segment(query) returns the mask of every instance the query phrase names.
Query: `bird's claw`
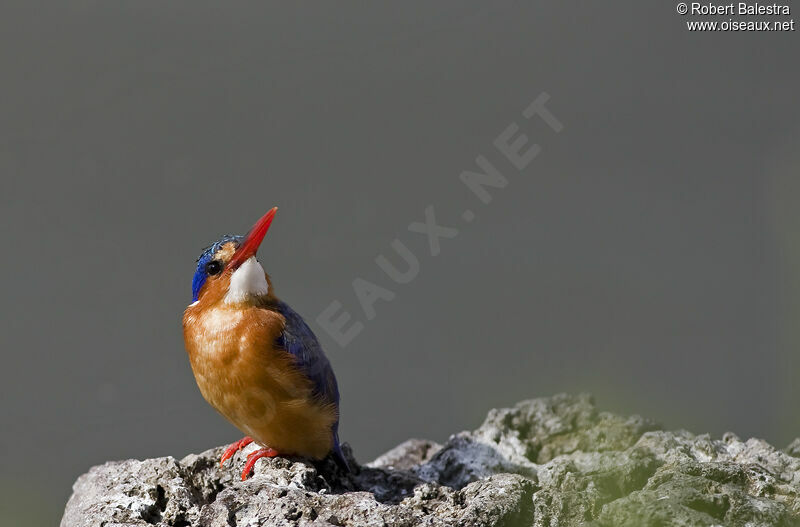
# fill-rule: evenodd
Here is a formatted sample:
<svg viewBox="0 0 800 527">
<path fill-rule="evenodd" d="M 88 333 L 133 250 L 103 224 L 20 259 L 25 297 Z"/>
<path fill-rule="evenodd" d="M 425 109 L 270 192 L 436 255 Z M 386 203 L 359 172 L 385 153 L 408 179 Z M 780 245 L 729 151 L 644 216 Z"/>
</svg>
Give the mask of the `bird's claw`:
<svg viewBox="0 0 800 527">
<path fill-rule="evenodd" d="M 266 457 L 272 458 L 280 455 L 277 451 L 271 448 L 262 448 L 252 452 L 247 457 L 247 461 L 241 475 L 241 480 L 244 481 L 248 478 L 256 462 L 260 459 Z"/>
<path fill-rule="evenodd" d="M 220 469 L 224 466 L 225 461 L 231 458 L 235 453 L 251 443 L 253 439 L 249 437 L 245 437 L 240 440 L 230 445 L 223 454 L 220 461 Z"/>
</svg>

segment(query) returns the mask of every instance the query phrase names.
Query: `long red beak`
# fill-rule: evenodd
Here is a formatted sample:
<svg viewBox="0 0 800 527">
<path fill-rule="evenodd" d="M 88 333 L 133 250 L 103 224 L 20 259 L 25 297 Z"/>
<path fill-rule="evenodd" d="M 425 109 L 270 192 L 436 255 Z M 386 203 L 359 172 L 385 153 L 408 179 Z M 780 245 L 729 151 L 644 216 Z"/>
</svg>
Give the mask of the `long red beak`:
<svg viewBox="0 0 800 527">
<path fill-rule="evenodd" d="M 250 257 L 255 255 L 270 226 L 279 207 L 274 207 L 258 220 L 247 234 L 243 242 L 235 252 L 231 259 L 226 266 L 229 269 L 235 270 Z"/>
</svg>

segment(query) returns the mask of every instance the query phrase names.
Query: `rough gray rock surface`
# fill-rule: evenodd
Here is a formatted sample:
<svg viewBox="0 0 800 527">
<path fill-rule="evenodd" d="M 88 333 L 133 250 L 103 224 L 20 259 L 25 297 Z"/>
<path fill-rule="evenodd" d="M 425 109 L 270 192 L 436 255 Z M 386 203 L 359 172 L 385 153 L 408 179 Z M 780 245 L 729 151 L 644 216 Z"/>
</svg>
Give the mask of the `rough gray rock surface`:
<svg viewBox="0 0 800 527">
<path fill-rule="evenodd" d="M 315 464 L 299 459 L 261 459 L 249 481 L 238 481 L 245 455 L 255 448 L 252 444 L 220 470 L 218 462 L 222 447 L 178 460 L 170 457 L 112 462 L 93 468 L 76 482 L 60 526 L 199 526 L 238 527 L 262 525 L 289 526 L 565 526 L 800 526 L 800 476 L 799 441 L 781 451 L 758 439 L 743 441 L 729 433 L 718 440 L 681 431 L 669 432 L 640 417 L 622 417 L 598 411 L 589 395 L 559 395 L 522 402 L 513 408 L 492 410 L 480 428 L 452 436 L 444 446 L 424 440 L 409 440 L 366 465 L 359 465 L 346 448 L 354 472 L 345 474 L 330 460 Z"/>
</svg>

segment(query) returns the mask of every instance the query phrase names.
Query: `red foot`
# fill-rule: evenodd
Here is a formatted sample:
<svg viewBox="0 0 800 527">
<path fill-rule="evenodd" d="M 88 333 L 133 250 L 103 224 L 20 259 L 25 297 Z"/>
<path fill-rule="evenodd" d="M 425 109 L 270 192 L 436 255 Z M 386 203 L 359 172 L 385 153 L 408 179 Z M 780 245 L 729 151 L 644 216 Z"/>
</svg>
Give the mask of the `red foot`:
<svg viewBox="0 0 800 527">
<path fill-rule="evenodd" d="M 249 437 L 244 437 L 244 438 L 230 445 L 226 450 L 222 456 L 220 462 L 220 468 L 224 465 L 225 461 L 229 459 L 239 450 L 243 448 L 252 442 L 253 442 L 253 439 Z"/>
<path fill-rule="evenodd" d="M 277 451 L 271 448 L 261 448 L 261 449 L 254 451 L 248 455 L 246 464 L 241 475 L 241 480 L 244 481 L 248 478 L 256 462 L 260 459 L 266 457 L 272 458 L 280 455 Z"/>
</svg>

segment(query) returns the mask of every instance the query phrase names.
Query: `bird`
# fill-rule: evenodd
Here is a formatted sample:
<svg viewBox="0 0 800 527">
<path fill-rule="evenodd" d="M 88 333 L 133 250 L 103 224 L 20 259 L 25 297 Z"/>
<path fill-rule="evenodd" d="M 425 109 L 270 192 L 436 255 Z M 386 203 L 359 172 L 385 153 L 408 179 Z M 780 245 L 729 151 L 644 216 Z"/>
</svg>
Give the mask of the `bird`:
<svg viewBox="0 0 800 527">
<path fill-rule="evenodd" d="M 246 436 L 225 449 L 220 461 L 220 467 L 239 450 L 254 442 L 260 447 L 248 456 L 241 477 L 242 481 L 248 478 L 257 460 L 266 457 L 297 456 L 320 460 L 332 452 L 335 462 L 346 471 L 351 470 L 342 451 L 338 434 L 340 394 L 334 371 L 315 334 L 299 314 L 275 296 L 271 279 L 255 256 L 278 210 L 274 207 L 261 217 L 245 236 L 225 235 L 203 250 L 198 259 L 192 281 L 192 301 L 183 314 L 183 333 L 185 346 L 196 382 L 204 399 Z"/>
</svg>

